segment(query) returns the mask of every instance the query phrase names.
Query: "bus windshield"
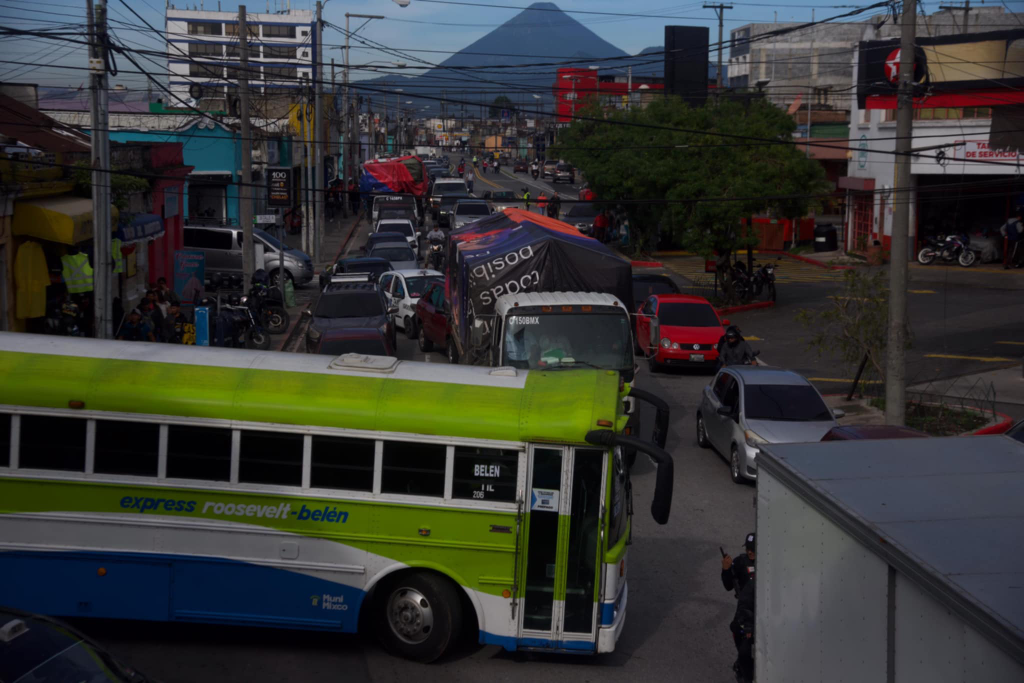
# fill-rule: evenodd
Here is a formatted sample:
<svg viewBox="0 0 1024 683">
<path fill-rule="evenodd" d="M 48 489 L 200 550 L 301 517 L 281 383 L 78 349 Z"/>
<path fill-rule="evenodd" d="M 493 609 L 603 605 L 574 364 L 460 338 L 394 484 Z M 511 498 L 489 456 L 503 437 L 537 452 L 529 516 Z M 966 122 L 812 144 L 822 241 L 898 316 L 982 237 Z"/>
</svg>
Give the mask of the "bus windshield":
<svg viewBox="0 0 1024 683">
<path fill-rule="evenodd" d="M 529 315 L 509 315 L 505 322 L 502 364 L 520 368 L 541 369 L 582 365 L 625 372 L 633 369 L 632 343 L 629 316 L 623 313 L 533 313 Z"/>
</svg>

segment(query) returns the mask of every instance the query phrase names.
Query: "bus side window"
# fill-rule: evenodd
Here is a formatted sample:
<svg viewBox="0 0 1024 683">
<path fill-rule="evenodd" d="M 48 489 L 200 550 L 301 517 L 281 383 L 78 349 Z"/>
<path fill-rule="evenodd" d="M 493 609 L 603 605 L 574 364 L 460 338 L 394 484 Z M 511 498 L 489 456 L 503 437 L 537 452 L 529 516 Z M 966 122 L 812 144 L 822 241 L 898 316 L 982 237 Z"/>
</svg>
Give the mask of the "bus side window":
<svg viewBox="0 0 1024 683">
<path fill-rule="evenodd" d="M 443 497 L 444 491 L 446 464 L 446 446 L 437 444 L 389 441 L 384 441 L 381 486 L 382 493 L 387 493 Z"/>
<path fill-rule="evenodd" d="M 298 486 L 302 485 L 303 435 L 299 434 L 241 430 L 241 438 L 239 472 L 239 482 Z"/>
<path fill-rule="evenodd" d="M 21 415 L 20 448 L 19 467 L 84 472 L 85 465 L 87 420 L 80 418 L 70 418 L 34 415 Z"/>
<path fill-rule="evenodd" d="M 452 498 L 504 502 L 515 502 L 518 469 L 518 452 L 513 450 L 503 450 L 481 447 L 456 446 L 454 450 L 454 465 Z"/>
<path fill-rule="evenodd" d="M 0 413 L 0 467 L 10 467 L 10 455 L 13 415 Z"/>
<path fill-rule="evenodd" d="M 232 430 L 225 428 L 170 424 L 168 428 L 167 461 L 167 477 L 216 481 L 230 481 Z"/>
<path fill-rule="evenodd" d="M 100 474 L 113 474 L 147 476 L 157 477 L 158 471 L 159 437 L 160 425 L 156 423 L 106 420 L 96 420 L 94 472 Z"/>
<path fill-rule="evenodd" d="M 310 487 L 315 488 L 324 488 L 359 491 L 373 491 L 375 456 L 375 440 L 312 435 Z"/>
</svg>

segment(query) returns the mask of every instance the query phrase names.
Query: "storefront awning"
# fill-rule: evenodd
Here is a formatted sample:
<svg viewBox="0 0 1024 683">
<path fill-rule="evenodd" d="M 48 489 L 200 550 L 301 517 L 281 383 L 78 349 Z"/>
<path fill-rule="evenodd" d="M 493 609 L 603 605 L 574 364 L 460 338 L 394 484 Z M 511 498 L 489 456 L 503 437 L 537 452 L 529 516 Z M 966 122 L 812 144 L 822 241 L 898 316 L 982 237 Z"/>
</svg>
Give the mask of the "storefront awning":
<svg viewBox="0 0 1024 683">
<path fill-rule="evenodd" d="M 118 226 L 117 236 L 124 243 L 131 243 L 159 237 L 163 235 L 165 231 L 163 219 L 159 216 L 154 214 L 137 214 L 129 224 Z"/>
<path fill-rule="evenodd" d="M 15 202 L 13 225 L 13 234 L 35 238 L 68 245 L 80 244 L 93 238 L 93 204 L 92 199 L 63 195 Z M 111 231 L 116 230 L 118 214 L 117 208 L 111 205 Z"/>
</svg>

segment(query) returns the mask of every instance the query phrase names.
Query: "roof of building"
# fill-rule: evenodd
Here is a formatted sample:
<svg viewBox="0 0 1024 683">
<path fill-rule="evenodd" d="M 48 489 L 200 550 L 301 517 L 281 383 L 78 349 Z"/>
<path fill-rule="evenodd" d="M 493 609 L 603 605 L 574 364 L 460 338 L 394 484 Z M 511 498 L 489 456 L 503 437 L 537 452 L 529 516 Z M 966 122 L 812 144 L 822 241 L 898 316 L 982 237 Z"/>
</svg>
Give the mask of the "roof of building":
<svg viewBox="0 0 1024 683">
<path fill-rule="evenodd" d="M 78 130 L 62 124 L 29 105 L 11 97 L 0 94 L 0 136 L 13 138 L 29 146 L 48 152 L 91 152 L 91 138 Z"/>
<path fill-rule="evenodd" d="M 811 444 L 764 444 L 758 460 L 759 470 L 776 479 L 946 607 L 955 612 L 1020 661 L 1024 661 L 1024 551 L 1021 534 L 1024 520 L 1024 445 L 1002 435 L 865 441 L 851 440 Z"/>
</svg>

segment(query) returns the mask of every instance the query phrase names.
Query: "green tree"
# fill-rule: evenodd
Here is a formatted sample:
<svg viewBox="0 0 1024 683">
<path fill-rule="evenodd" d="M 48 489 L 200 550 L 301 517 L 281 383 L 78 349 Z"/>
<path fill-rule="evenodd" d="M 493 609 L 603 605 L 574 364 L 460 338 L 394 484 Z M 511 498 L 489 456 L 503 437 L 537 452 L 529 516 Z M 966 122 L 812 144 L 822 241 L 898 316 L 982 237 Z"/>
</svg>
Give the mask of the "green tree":
<svg viewBox="0 0 1024 683">
<path fill-rule="evenodd" d="M 511 99 L 504 95 L 500 95 L 494 99 L 494 100 L 490 106 L 489 111 L 489 118 L 496 118 L 499 116 L 502 109 L 512 109 L 514 105 Z"/>
<path fill-rule="evenodd" d="M 818 310 L 803 309 L 797 314 L 796 321 L 807 329 L 807 347 L 821 356 L 838 357 L 851 377 L 863 359 L 867 359 L 865 376 L 877 380 L 885 377 L 885 354 L 888 336 L 888 308 L 889 304 L 888 277 L 887 273 L 864 274 L 854 269 L 844 272 L 845 288 L 841 293 L 829 299 L 828 305 Z M 910 328 L 906 328 L 907 349 L 911 346 Z"/>
<path fill-rule="evenodd" d="M 674 243 L 710 259 L 717 252 L 720 265 L 727 263 L 731 253 L 758 242 L 740 222 L 755 213 L 770 212 L 788 217 L 803 216 L 812 204 L 814 196 L 828 191 L 821 166 L 791 144 L 795 123 L 783 110 L 763 100 L 710 102 L 704 107 L 692 108 L 676 97 L 652 102 L 647 108 L 605 113 L 594 103 L 580 113 L 593 120 L 577 121 L 560 133 L 559 140 L 549 153 L 551 158 L 563 158 L 580 168 L 599 198 L 622 203 L 629 216 L 634 250 L 639 252 L 655 248 L 658 235 L 667 234 Z"/>
</svg>

